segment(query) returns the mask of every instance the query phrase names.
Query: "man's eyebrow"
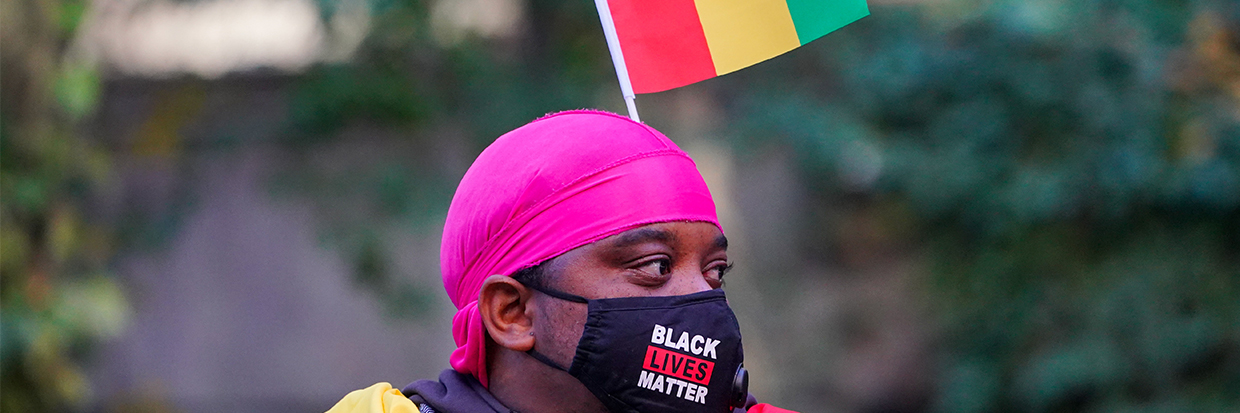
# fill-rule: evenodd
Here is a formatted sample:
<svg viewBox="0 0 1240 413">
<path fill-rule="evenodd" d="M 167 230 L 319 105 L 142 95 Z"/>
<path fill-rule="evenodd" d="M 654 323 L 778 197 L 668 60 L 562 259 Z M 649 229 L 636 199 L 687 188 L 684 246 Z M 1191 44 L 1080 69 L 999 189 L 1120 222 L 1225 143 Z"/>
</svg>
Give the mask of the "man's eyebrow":
<svg viewBox="0 0 1240 413">
<path fill-rule="evenodd" d="M 728 241 L 727 237 L 723 235 L 719 235 L 715 240 L 715 246 L 726 251 L 728 247 Z"/>
<path fill-rule="evenodd" d="M 621 248 L 648 242 L 657 241 L 670 244 L 675 240 L 675 236 L 670 232 L 658 229 L 648 228 L 641 228 L 621 233 L 612 244 L 612 247 Z"/>
</svg>

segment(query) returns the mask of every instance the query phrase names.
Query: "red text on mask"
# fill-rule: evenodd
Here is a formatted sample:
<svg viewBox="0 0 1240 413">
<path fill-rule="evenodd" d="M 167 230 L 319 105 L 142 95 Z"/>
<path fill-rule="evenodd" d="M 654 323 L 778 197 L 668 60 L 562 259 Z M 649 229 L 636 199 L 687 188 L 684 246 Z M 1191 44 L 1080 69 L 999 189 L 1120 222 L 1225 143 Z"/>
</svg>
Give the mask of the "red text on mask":
<svg viewBox="0 0 1240 413">
<path fill-rule="evenodd" d="M 653 346 L 648 346 L 643 365 L 644 369 L 661 373 L 708 386 L 715 363 L 678 353 Z"/>
</svg>

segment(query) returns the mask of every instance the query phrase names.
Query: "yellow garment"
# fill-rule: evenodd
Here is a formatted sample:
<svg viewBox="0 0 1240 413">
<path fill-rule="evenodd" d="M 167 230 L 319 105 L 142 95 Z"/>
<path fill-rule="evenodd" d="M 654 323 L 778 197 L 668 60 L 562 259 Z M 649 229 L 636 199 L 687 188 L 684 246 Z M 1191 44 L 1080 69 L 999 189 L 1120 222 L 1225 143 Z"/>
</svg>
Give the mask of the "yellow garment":
<svg viewBox="0 0 1240 413">
<path fill-rule="evenodd" d="M 399 390 L 393 388 L 389 383 L 381 382 L 364 389 L 353 391 L 348 394 L 326 413 L 418 413 L 419 409 L 414 403 L 401 394 Z"/>
</svg>

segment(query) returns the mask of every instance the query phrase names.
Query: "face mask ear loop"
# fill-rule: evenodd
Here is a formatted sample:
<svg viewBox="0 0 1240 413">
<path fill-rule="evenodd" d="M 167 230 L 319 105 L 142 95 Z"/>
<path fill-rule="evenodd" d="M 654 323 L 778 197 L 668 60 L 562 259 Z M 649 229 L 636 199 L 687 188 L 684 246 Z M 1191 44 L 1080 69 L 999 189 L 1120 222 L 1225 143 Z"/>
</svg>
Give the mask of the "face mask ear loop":
<svg viewBox="0 0 1240 413">
<path fill-rule="evenodd" d="M 580 303 L 584 304 L 588 304 L 589 300 L 583 297 L 563 292 L 548 288 L 544 288 L 529 284 L 521 283 L 528 288 L 535 290 L 552 297 L 567 301 Z"/>
<path fill-rule="evenodd" d="M 542 354 L 531 348 L 530 350 L 526 351 L 527 354 L 537 360 L 549 366 L 568 373 L 568 369 L 561 366 L 556 363 L 549 358 Z"/>
<path fill-rule="evenodd" d="M 521 283 L 527 287 L 555 298 L 567 301 L 588 304 L 588 299 L 583 297 L 546 288 L 543 288 L 530 284 Z M 526 353 L 533 358 L 546 365 L 568 373 L 568 369 L 559 365 L 544 355 L 531 348 Z"/>
</svg>

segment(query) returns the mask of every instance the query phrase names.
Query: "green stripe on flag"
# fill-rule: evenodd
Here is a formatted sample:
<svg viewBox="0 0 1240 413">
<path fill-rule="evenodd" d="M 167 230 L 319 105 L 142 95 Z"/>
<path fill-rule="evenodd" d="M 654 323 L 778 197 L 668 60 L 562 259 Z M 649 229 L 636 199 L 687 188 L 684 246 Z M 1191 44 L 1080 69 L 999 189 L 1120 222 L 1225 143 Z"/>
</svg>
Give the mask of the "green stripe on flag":
<svg viewBox="0 0 1240 413">
<path fill-rule="evenodd" d="M 801 46 L 870 14 L 865 0 L 786 0 Z"/>
</svg>

